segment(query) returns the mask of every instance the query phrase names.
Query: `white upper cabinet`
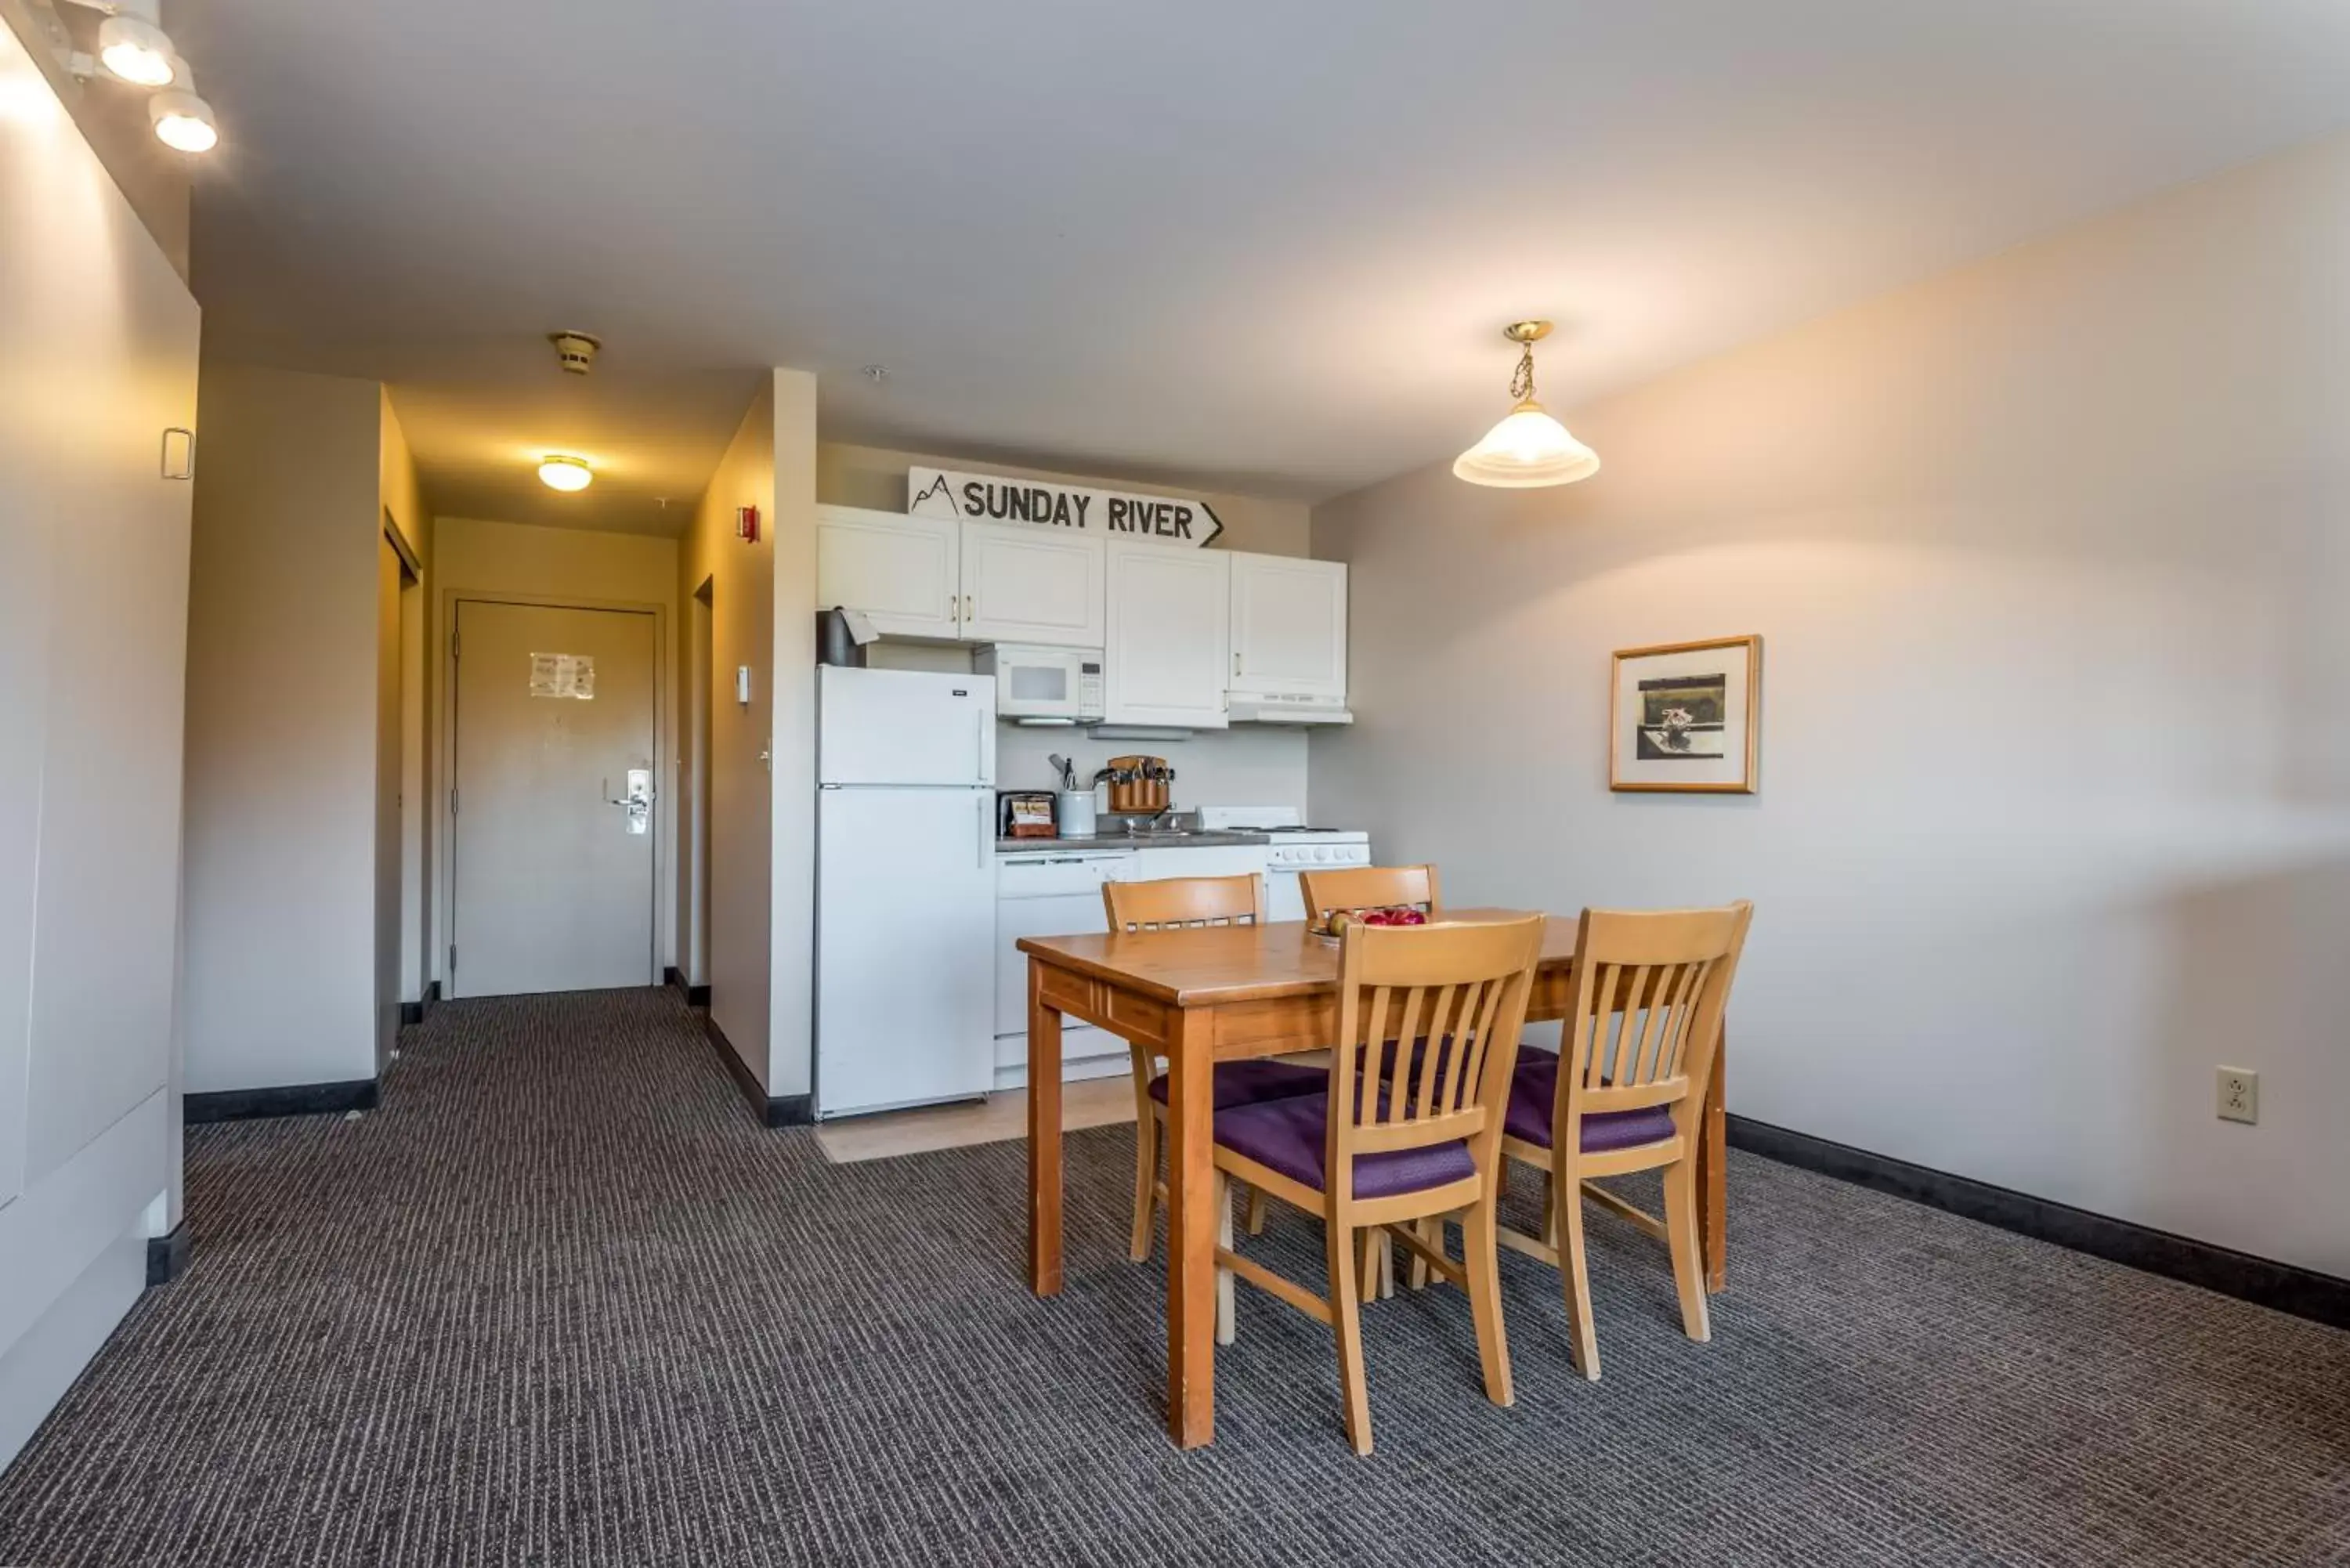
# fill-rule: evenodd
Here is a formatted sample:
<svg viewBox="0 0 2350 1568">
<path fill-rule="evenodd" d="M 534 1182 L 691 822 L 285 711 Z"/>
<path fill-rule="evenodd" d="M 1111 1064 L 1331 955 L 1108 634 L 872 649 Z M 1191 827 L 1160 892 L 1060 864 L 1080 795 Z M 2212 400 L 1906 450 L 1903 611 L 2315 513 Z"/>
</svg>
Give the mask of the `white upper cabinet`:
<svg viewBox="0 0 2350 1568">
<path fill-rule="evenodd" d="M 1105 716 L 1107 722 L 1222 729 L 1227 727 L 1226 696 L 1229 668 L 1232 553 L 1219 550 L 1118 543 L 1107 551 L 1107 618 Z"/>
<path fill-rule="evenodd" d="M 1232 552 L 1230 556 L 1232 659 L 1229 682 L 1232 691 L 1253 695 L 1325 698 L 1343 702 L 1347 691 L 1347 566 L 1343 563 Z"/>
<path fill-rule="evenodd" d="M 961 524 L 962 638 L 971 641 L 1103 648 L 1106 614 L 1104 538 L 1039 527 L 967 522 Z"/>
<path fill-rule="evenodd" d="M 867 612 L 879 633 L 951 640 L 962 638 L 959 613 L 962 587 L 960 544 L 962 524 L 955 519 L 938 519 L 827 504 L 817 506 L 816 607 L 847 607 Z"/>
</svg>

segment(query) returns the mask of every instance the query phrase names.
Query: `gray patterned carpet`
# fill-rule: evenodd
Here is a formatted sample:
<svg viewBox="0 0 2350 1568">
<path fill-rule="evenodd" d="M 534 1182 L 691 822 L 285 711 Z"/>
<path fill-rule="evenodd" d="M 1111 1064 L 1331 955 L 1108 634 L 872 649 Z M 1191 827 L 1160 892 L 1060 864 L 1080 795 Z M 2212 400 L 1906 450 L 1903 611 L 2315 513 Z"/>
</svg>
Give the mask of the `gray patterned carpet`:
<svg viewBox="0 0 2350 1568">
<path fill-rule="evenodd" d="M 450 1004 L 409 1035 L 377 1115 L 207 1126 L 189 1134 L 193 1266 L 141 1304 L 0 1485 L 0 1563 L 14 1564 L 1322 1563 L 2350 1563 L 2350 1337 L 1741 1155 L 1732 1166 L 1733 1281 L 1709 1347 L 1681 1339 L 1662 1255 L 1612 1219 L 1594 1218 L 1604 1383 L 1572 1377 L 1553 1274 L 1504 1255 L 1518 1406 L 1484 1403 L 1464 1304 L 1451 1290 L 1378 1304 L 1366 1323 L 1378 1455 L 1358 1461 L 1344 1445 L 1327 1331 L 1243 1286 L 1239 1345 L 1220 1358 L 1220 1442 L 1186 1456 L 1159 1434 L 1160 1270 L 1123 1261 L 1130 1133 L 1108 1128 L 1071 1139 L 1069 1291 L 1038 1303 L 1022 1287 L 1022 1149 L 1019 1144 L 832 1168 L 807 1134 L 757 1129 L 687 1013 L 667 992 Z M 1318 1274 L 1318 1232 L 1293 1214 L 1259 1243 L 1303 1278 Z"/>
</svg>

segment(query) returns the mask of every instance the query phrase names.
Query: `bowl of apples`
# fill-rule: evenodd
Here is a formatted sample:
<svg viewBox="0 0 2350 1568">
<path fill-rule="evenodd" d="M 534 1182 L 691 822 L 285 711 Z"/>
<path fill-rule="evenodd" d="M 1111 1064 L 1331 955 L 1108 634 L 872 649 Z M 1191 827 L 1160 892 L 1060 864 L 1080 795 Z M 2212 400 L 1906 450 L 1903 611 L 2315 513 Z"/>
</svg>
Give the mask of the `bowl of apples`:
<svg viewBox="0 0 2350 1568">
<path fill-rule="evenodd" d="M 1331 912 L 1326 925 L 1314 929 L 1314 934 L 1330 940 L 1338 940 L 1349 926 L 1357 924 L 1367 927 L 1416 927 L 1427 924 L 1430 917 L 1428 905 L 1404 904 Z"/>
</svg>

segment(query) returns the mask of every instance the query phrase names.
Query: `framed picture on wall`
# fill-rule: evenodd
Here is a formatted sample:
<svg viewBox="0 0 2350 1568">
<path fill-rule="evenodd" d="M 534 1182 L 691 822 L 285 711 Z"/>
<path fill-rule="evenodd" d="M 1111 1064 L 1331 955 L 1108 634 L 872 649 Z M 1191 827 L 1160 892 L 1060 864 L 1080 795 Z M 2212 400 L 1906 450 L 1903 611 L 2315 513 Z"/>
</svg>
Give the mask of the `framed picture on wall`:
<svg viewBox="0 0 2350 1568">
<path fill-rule="evenodd" d="M 1625 792 L 1755 793 L 1758 780 L 1762 647 L 1759 635 L 1617 650 L 1614 655 L 1610 715 L 1610 788 Z"/>
</svg>

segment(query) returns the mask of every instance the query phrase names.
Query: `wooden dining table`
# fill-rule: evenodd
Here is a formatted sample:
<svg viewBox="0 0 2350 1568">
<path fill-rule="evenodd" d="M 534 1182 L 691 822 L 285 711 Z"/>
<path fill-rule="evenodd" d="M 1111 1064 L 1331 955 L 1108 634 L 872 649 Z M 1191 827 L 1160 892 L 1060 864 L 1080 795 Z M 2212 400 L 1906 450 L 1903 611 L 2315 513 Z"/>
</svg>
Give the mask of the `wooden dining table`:
<svg viewBox="0 0 2350 1568">
<path fill-rule="evenodd" d="M 1212 1211 L 1211 1129 L 1213 1063 L 1325 1049 L 1334 1044 L 1338 1022 L 1338 945 L 1297 921 L 1140 932 L 1024 938 L 1016 945 L 1029 958 L 1028 1088 L 1029 1275 L 1035 1294 L 1055 1295 L 1064 1283 L 1062 1076 L 1062 1021 L 1071 1017 L 1155 1051 L 1169 1063 L 1167 1153 L 1168 1231 L 1168 1430 L 1182 1449 L 1208 1444 L 1214 1435 L 1214 1265 L 1218 1218 Z M 1722 1052 L 1708 1084 L 1699 1157 L 1701 1241 L 1710 1291 L 1726 1284 Z M 1575 1005 L 1577 919 L 1552 916 L 1527 1015 L 1530 1022 L 1563 1019 Z M 1509 919 L 1521 910 L 1445 909 L 1445 919 Z"/>
</svg>

